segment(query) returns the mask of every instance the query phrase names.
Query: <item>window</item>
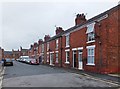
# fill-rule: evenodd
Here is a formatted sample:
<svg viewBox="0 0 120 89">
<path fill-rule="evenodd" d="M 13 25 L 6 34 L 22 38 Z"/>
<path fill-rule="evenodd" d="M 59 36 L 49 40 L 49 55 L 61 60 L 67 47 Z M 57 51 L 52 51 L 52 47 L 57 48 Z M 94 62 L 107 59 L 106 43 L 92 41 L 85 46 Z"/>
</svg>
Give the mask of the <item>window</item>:
<svg viewBox="0 0 120 89">
<path fill-rule="evenodd" d="M 66 51 L 66 62 L 64 63 L 69 63 L 69 51 Z"/>
<path fill-rule="evenodd" d="M 66 47 L 69 47 L 69 34 L 67 34 L 66 37 Z"/>
<path fill-rule="evenodd" d="M 56 39 L 56 49 L 58 49 L 58 39 Z"/>
<path fill-rule="evenodd" d="M 47 54 L 47 62 L 49 62 L 49 54 Z"/>
<path fill-rule="evenodd" d="M 42 52 L 44 52 L 44 44 L 42 44 Z"/>
<path fill-rule="evenodd" d="M 94 24 L 96 23 L 91 23 L 93 24 L 89 24 L 87 27 L 87 32 L 86 33 L 88 37 L 87 40 L 87 42 L 94 42 L 95 40 L 94 28 Z"/>
<path fill-rule="evenodd" d="M 49 51 L 49 42 L 47 42 L 47 51 Z"/>
<path fill-rule="evenodd" d="M 44 54 L 42 54 L 41 58 L 42 56 L 42 63 L 44 60 Z"/>
<path fill-rule="evenodd" d="M 87 65 L 95 65 L 94 62 L 95 54 L 94 50 L 95 46 L 88 46 L 87 49 Z"/>
<path fill-rule="evenodd" d="M 88 33 L 88 40 L 86 41 L 91 42 L 95 40 L 94 32 L 90 32 L 92 33 Z"/>
<path fill-rule="evenodd" d="M 56 63 L 58 63 L 58 53 L 56 53 Z"/>
</svg>

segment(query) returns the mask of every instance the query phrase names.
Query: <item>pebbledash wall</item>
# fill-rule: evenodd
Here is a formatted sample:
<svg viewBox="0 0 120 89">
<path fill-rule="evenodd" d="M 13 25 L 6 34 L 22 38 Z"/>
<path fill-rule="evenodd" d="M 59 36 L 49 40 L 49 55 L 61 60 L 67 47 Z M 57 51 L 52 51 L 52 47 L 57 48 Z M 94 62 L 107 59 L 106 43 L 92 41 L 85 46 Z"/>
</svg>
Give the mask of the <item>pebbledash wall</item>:
<svg viewBox="0 0 120 89">
<path fill-rule="evenodd" d="M 56 35 L 52 37 L 46 36 L 45 35 L 44 42 L 37 42 L 39 43 L 38 48 L 40 54 L 38 55 L 41 56 L 42 56 L 43 62 L 44 64 L 48 64 L 48 65 L 65 67 L 69 68 L 73 68 L 81 70 L 93 72 L 106 74 L 109 73 L 116 73 L 120 72 L 120 30 L 117 28 L 119 27 L 118 23 L 120 23 L 119 15 L 120 11 L 120 5 L 117 5 L 109 10 L 94 17 L 88 20 L 87 21 L 84 14 L 78 14 L 75 19 L 75 26 L 72 27 L 64 31 L 61 27 L 57 27 L 56 30 Z"/>
</svg>

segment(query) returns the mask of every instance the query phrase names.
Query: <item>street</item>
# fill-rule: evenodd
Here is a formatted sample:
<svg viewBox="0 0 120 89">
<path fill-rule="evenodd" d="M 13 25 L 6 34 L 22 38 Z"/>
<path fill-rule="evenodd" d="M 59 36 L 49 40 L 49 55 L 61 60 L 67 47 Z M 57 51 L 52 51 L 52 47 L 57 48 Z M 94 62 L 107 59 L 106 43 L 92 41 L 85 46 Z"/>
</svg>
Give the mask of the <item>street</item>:
<svg viewBox="0 0 120 89">
<path fill-rule="evenodd" d="M 14 61 L 14 66 L 9 66 L 5 68 L 5 71 L 3 81 L 2 87 L 117 87 L 116 85 L 110 84 L 106 82 L 106 83 L 101 81 L 88 78 L 87 78 L 82 75 L 74 73 L 69 72 L 61 68 L 49 67 L 50 66 L 40 65 L 31 65 Z"/>
</svg>

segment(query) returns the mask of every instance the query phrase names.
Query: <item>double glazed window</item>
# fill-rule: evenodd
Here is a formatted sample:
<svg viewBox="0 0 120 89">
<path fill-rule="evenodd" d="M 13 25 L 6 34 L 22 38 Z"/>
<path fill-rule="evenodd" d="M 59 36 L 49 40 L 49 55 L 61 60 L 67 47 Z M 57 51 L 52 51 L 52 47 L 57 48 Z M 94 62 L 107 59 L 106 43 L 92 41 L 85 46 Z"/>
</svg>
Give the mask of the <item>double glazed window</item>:
<svg viewBox="0 0 120 89">
<path fill-rule="evenodd" d="M 89 24 L 87 27 L 87 33 L 86 31 L 87 37 L 87 42 L 94 42 L 95 40 L 94 28 L 94 24 L 96 23 L 91 23 L 93 24 Z"/>
<path fill-rule="evenodd" d="M 69 63 L 69 51 L 66 51 L 66 63 Z"/>
<path fill-rule="evenodd" d="M 58 63 L 58 53 L 56 53 L 56 63 Z"/>
<path fill-rule="evenodd" d="M 66 47 L 69 47 L 69 34 L 67 34 L 66 37 Z"/>
<path fill-rule="evenodd" d="M 47 42 L 47 51 L 49 51 L 49 42 Z"/>
<path fill-rule="evenodd" d="M 58 49 L 58 39 L 56 39 L 56 49 Z"/>
<path fill-rule="evenodd" d="M 88 46 L 87 49 L 87 64 L 90 65 L 95 65 L 94 61 L 95 59 L 95 46 Z"/>
<path fill-rule="evenodd" d="M 94 41 L 95 39 L 94 32 L 90 32 L 89 34 L 88 32 L 88 42 Z"/>
<path fill-rule="evenodd" d="M 44 52 L 44 44 L 42 44 L 42 52 Z"/>
<path fill-rule="evenodd" d="M 47 54 L 47 62 L 49 62 L 49 54 Z"/>
</svg>

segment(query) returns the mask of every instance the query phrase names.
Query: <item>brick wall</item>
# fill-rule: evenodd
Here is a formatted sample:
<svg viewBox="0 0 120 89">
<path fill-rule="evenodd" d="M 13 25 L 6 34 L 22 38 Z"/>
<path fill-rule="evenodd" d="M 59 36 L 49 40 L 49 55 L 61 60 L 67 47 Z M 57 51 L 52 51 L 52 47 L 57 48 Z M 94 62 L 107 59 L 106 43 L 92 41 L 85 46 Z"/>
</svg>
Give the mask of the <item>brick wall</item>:
<svg viewBox="0 0 120 89">
<path fill-rule="evenodd" d="M 115 8 L 112 9 L 108 11 L 103 15 L 101 14 L 90 20 L 86 21 L 85 17 L 82 15 L 84 17 L 84 21 L 82 18 L 83 21 L 80 21 L 79 16 L 75 19 L 75 23 L 78 27 L 74 29 L 71 31 L 67 31 L 59 36 L 59 38 L 56 38 L 49 41 L 45 41 L 48 39 L 45 39 L 44 48 L 44 58 L 45 64 L 50 64 L 50 55 L 53 54 L 53 60 L 52 64 L 55 66 L 59 66 L 71 68 L 79 68 L 78 57 L 78 52 L 80 47 L 82 47 L 82 56 L 83 66 L 83 70 L 88 71 L 100 73 L 113 73 L 120 72 L 119 68 L 120 69 L 119 63 L 120 53 L 120 31 L 118 30 L 119 24 L 118 25 L 120 19 L 118 18 L 120 13 L 120 8 L 119 11 Z M 87 65 L 87 55 L 88 57 L 87 51 L 87 47 L 94 45 L 95 45 L 95 65 Z M 95 28 L 94 34 L 95 32 L 95 42 L 88 43 L 87 40 L 87 35 L 86 33 L 87 29 L 87 25 L 94 22 L 95 23 L 94 30 Z M 68 47 L 66 47 L 66 34 L 70 34 L 70 46 Z M 66 63 L 66 50 L 69 50 L 70 54 L 69 59 L 69 63 Z M 59 63 L 56 63 L 56 56 L 55 54 L 57 50 L 58 52 L 59 56 L 58 54 Z M 76 61 L 73 61 L 73 51 L 76 51 Z M 59 44 L 58 49 L 56 49 L 56 39 L 60 40 L 59 41 Z M 47 55 L 49 52 L 49 62 L 47 62 Z M 47 50 L 47 42 L 49 42 L 49 50 Z M 76 66 L 73 66 L 73 62 L 76 62 Z M 109 15 L 107 16 L 109 17 L 104 18 L 104 15 Z M 83 27 L 77 25 L 81 25 L 82 23 Z M 102 21 L 97 19 L 101 19 L 102 17 Z"/>
</svg>

